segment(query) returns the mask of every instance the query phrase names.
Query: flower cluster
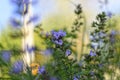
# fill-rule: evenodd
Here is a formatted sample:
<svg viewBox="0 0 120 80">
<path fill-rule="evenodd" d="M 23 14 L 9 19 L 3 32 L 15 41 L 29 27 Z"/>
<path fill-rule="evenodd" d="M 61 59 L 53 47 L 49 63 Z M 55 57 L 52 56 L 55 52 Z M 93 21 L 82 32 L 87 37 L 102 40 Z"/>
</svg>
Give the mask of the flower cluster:
<svg viewBox="0 0 120 80">
<path fill-rule="evenodd" d="M 1 56 L 2 60 L 6 62 L 10 62 L 11 56 L 11 51 L 5 50 L 1 52 L 3 54 Z"/>
<path fill-rule="evenodd" d="M 43 67 L 39 67 L 38 72 L 38 73 L 42 75 L 43 74 L 44 74 L 46 70 L 45 71 L 45 66 L 41 66 Z"/>
<path fill-rule="evenodd" d="M 65 35 L 66 37 L 66 32 L 62 31 L 64 30 L 54 31 L 55 30 L 51 31 L 52 36 L 52 40 L 55 44 L 60 45 L 64 44 L 63 43 L 62 37 L 63 38 Z"/>
<path fill-rule="evenodd" d="M 13 64 L 11 72 L 15 74 L 18 74 L 23 71 L 23 61 L 19 60 L 19 61 L 14 62 L 14 64 Z"/>
<path fill-rule="evenodd" d="M 11 0 L 12 3 L 15 4 L 15 14 L 20 15 L 20 18 L 24 17 L 30 12 L 29 9 L 30 11 L 29 7 L 31 5 L 35 3 L 37 3 L 38 0 Z M 17 26 L 17 28 L 23 26 L 23 24 L 24 18 L 23 21 L 21 19 L 17 18 L 17 15 L 16 17 L 12 17 L 10 20 L 11 27 L 12 26 L 16 28 Z M 28 21 L 25 23 L 28 24 L 32 22 L 37 22 L 39 18 L 39 16 L 37 15 L 30 15 Z"/>
</svg>

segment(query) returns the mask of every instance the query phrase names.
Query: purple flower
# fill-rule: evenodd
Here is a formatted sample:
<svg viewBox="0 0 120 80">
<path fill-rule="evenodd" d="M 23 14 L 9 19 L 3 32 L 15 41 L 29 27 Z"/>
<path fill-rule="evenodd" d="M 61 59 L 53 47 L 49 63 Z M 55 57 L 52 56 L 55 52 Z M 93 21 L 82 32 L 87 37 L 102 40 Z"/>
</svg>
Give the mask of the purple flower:
<svg viewBox="0 0 120 80">
<path fill-rule="evenodd" d="M 114 30 L 112 30 L 110 34 L 112 35 L 116 35 L 118 33 Z"/>
<path fill-rule="evenodd" d="M 34 4 L 38 3 L 38 0 L 11 0 L 11 2 L 17 5 L 24 4 L 30 4 L 30 3 L 34 5 Z"/>
<path fill-rule="evenodd" d="M 39 18 L 38 15 L 34 15 L 36 16 L 32 16 L 28 22 L 28 24 L 32 22 L 34 22 L 38 21 Z"/>
<path fill-rule="evenodd" d="M 12 3 L 16 4 L 16 8 L 17 8 L 15 12 L 16 13 L 20 15 L 20 16 L 24 13 L 25 15 L 28 11 L 28 5 L 30 2 L 30 0 L 12 0 Z"/>
<path fill-rule="evenodd" d="M 73 79 L 74 80 L 79 80 L 75 75 Z"/>
<path fill-rule="evenodd" d="M 55 39 L 59 39 L 60 38 L 60 34 L 56 32 L 54 32 L 53 36 Z"/>
<path fill-rule="evenodd" d="M 19 60 L 20 61 L 17 61 L 13 64 L 12 69 L 12 73 L 18 74 L 23 71 L 23 61 Z"/>
<path fill-rule="evenodd" d="M 33 47 L 32 45 L 31 47 L 27 45 L 26 47 L 26 51 L 29 51 L 27 52 L 32 53 L 35 49 L 34 45 Z"/>
<path fill-rule="evenodd" d="M 110 41 L 112 44 L 115 43 L 115 38 L 110 38 Z"/>
<path fill-rule="evenodd" d="M 11 52 L 7 50 L 3 50 L 5 51 L 2 51 L 2 57 L 1 55 L 2 59 L 6 62 L 9 62 L 11 57 Z"/>
<path fill-rule="evenodd" d="M 91 40 L 95 40 L 95 39 L 91 34 L 90 39 Z"/>
<path fill-rule="evenodd" d="M 59 39 L 60 37 L 59 33 L 53 30 L 52 32 L 51 30 L 52 35 L 54 39 Z"/>
<path fill-rule="evenodd" d="M 95 42 L 92 42 L 91 45 L 92 48 L 96 50 L 98 48 L 99 44 Z"/>
<path fill-rule="evenodd" d="M 12 18 L 10 21 L 10 24 L 14 27 L 20 27 L 21 26 L 20 22 Z"/>
<path fill-rule="evenodd" d="M 110 18 L 113 16 L 112 12 L 108 11 L 107 13 L 106 11 L 106 15 Z"/>
<path fill-rule="evenodd" d="M 39 67 L 38 73 L 40 74 L 44 74 L 45 72 L 45 66 L 41 66 L 43 67 Z"/>
<path fill-rule="evenodd" d="M 34 4 L 38 3 L 38 0 L 24 0 L 23 3 L 26 4 L 30 4 L 30 3 Z"/>
<path fill-rule="evenodd" d="M 50 48 L 46 49 L 44 52 L 43 50 L 43 54 L 47 55 L 51 55 L 53 53 L 53 49 Z"/>
<path fill-rule="evenodd" d="M 24 4 L 29 4 L 30 2 L 30 0 L 11 0 L 11 2 L 17 5 Z"/>
<path fill-rule="evenodd" d="M 25 4 L 29 4 L 30 2 L 30 0 L 23 0 L 24 5 Z"/>
<path fill-rule="evenodd" d="M 52 35 L 54 39 L 58 39 L 63 37 L 66 36 L 66 32 L 65 32 L 61 30 L 57 31 L 59 32 L 53 30 L 52 32 L 51 30 Z"/>
<path fill-rule="evenodd" d="M 102 38 L 106 36 L 106 34 L 102 32 L 101 33 L 100 31 L 98 35 Z"/>
<path fill-rule="evenodd" d="M 11 0 L 11 2 L 17 5 L 20 5 L 22 2 L 22 0 Z"/>
<path fill-rule="evenodd" d="M 95 54 L 91 49 L 89 56 L 90 54 L 91 57 L 96 56 L 96 52 Z"/>
<path fill-rule="evenodd" d="M 110 34 L 110 41 L 111 43 L 115 43 L 115 35 L 117 34 L 113 29 Z"/>
<path fill-rule="evenodd" d="M 66 57 L 67 56 L 71 55 L 71 50 L 67 49 L 65 53 Z"/>
<path fill-rule="evenodd" d="M 59 32 L 58 32 L 61 37 L 62 37 L 66 36 L 66 32 L 62 31 L 64 30 L 59 30 Z"/>
<path fill-rule="evenodd" d="M 55 40 L 54 42 L 59 45 L 62 45 L 63 43 L 63 41 L 61 40 Z"/>
<path fill-rule="evenodd" d="M 63 30 L 56 31 L 52 30 L 54 31 L 51 31 L 52 36 L 52 40 L 54 43 L 58 45 L 62 45 L 63 43 L 62 39 L 65 35 L 66 37 L 66 32 L 62 31 Z"/>
</svg>

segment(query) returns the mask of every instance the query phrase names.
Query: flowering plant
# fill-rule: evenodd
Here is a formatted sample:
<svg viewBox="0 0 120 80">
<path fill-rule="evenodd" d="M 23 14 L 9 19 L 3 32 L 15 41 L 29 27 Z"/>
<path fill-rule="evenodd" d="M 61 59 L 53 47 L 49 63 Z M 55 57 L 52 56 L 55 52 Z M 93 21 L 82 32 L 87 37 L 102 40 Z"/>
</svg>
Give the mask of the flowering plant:
<svg viewBox="0 0 120 80">
<path fill-rule="evenodd" d="M 53 30 L 44 34 L 39 35 L 44 41 L 44 45 L 46 46 L 46 50 L 41 50 L 33 46 L 29 46 L 28 44 L 25 44 L 25 47 L 21 53 L 23 52 L 23 53 L 27 52 L 31 55 L 33 52 L 38 50 L 46 56 L 50 56 L 50 58 L 48 62 L 43 65 L 40 65 L 36 63 L 31 63 L 33 64 L 28 65 L 21 54 L 22 58 L 18 60 L 14 60 L 14 62 L 11 61 L 13 53 L 17 53 L 15 49 L 14 48 L 10 51 L 2 50 L 2 46 L 0 43 L 0 47 L 2 51 L 0 53 L 0 64 L 1 70 L 5 69 L 2 67 L 5 67 L 6 71 L 6 75 L 9 77 L 6 79 L 15 80 L 105 80 L 105 78 L 104 74 L 109 71 L 109 66 L 111 66 L 110 62 L 114 62 L 115 58 L 115 48 L 114 50 L 115 45 L 114 44 L 116 39 L 115 38 L 115 34 L 114 32 L 109 30 L 107 26 L 107 17 L 105 13 L 103 11 L 102 13 L 97 15 L 96 20 L 92 24 L 93 31 L 90 32 L 90 42 L 88 46 L 89 50 L 89 53 L 81 55 L 80 60 L 76 59 L 79 53 L 74 48 L 78 45 L 80 45 L 76 43 L 81 26 L 82 28 L 85 23 L 83 20 L 84 16 L 83 15 L 82 9 L 80 4 L 76 5 L 75 13 L 77 17 L 74 22 L 70 30 L 66 28 L 64 28 L 60 30 Z M 16 12 L 20 15 L 24 17 L 27 15 L 28 9 L 29 4 L 34 2 L 30 2 L 30 0 L 22 0 L 18 1 L 16 0 L 12 0 L 17 6 L 17 8 L 21 8 Z M 18 27 L 24 24 L 25 24 L 14 19 L 11 19 L 11 24 L 16 27 Z M 28 24 L 35 21 L 39 18 L 35 16 L 36 17 L 32 17 L 25 23 Z M 24 38 L 26 38 L 26 33 L 25 31 L 25 35 L 23 31 L 22 36 Z M 35 29 L 36 32 L 36 28 L 40 28 L 38 25 Z M 37 32 L 39 31 L 38 29 Z"/>
</svg>

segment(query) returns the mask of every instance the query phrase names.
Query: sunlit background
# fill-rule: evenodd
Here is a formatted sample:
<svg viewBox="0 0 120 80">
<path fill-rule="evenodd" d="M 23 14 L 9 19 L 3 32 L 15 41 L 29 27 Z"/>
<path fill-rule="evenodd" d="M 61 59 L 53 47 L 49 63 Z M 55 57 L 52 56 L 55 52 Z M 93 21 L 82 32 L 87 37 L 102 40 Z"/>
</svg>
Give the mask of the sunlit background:
<svg viewBox="0 0 120 80">
<path fill-rule="evenodd" d="M 60 23 L 65 21 L 67 22 L 71 21 L 74 16 L 73 13 L 73 11 L 75 7 L 74 5 L 78 3 L 81 3 L 83 8 L 83 10 L 87 18 L 87 22 L 89 23 L 90 22 L 95 18 L 96 14 L 102 11 L 105 11 L 107 7 L 107 10 L 111 11 L 113 14 L 118 15 L 120 14 L 120 4 L 119 0 L 109 0 L 109 4 L 105 7 L 105 5 L 101 10 L 101 5 L 98 0 L 39 0 L 39 2 L 35 7 L 34 5 L 33 11 L 39 15 L 41 20 L 39 21 L 42 22 L 47 23 L 46 25 L 51 28 L 55 27 L 57 27 L 52 25 L 53 24 L 59 24 L 59 26 L 57 25 L 59 27 L 65 26 L 69 24 L 65 23 Z M 10 17 L 14 14 L 13 13 L 14 8 L 13 4 L 10 3 L 10 0 L 1 0 L 0 5 L 0 11 L 1 9 L 0 16 L 0 30 L 8 25 Z M 46 28 L 48 27 L 46 26 L 45 26 Z"/>
</svg>

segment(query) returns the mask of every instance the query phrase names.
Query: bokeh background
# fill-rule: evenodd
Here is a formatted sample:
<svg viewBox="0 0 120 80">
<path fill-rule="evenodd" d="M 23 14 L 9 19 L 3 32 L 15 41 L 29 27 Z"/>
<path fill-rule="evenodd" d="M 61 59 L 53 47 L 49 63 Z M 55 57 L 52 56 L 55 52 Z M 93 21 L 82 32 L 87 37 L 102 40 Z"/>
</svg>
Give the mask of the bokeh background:
<svg viewBox="0 0 120 80">
<path fill-rule="evenodd" d="M 83 9 L 84 17 L 85 15 L 86 25 L 85 23 L 86 27 L 85 31 L 83 27 L 81 27 L 81 31 L 79 34 L 78 41 L 77 39 L 78 45 L 76 50 L 81 51 L 81 44 L 85 45 L 84 51 L 82 52 L 86 53 L 90 51 L 86 48 L 89 41 L 89 34 L 91 29 L 90 28 L 92 22 L 94 21 L 97 14 L 103 11 L 107 13 L 108 12 L 112 14 L 112 19 L 111 17 L 110 22 L 113 26 L 109 28 L 120 31 L 120 1 L 118 0 L 38 0 L 38 4 L 33 7 L 33 13 L 34 13 L 40 16 L 38 23 L 42 24 L 42 26 L 41 26 L 46 32 L 51 30 L 54 29 L 60 29 L 64 27 L 70 28 L 75 18 L 74 10 L 76 4 L 80 3 Z M 16 50 L 20 48 L 21 48 L 21 38 L 19 38 L 15 39 L 10 37 L 10 33 L 15 31 L 10 27 L 10 20 L 12 16 L 17 16 L 12 14 L 14 14 L 15 5 L 11 4 L 10 0 L 1 0 L 0 5 L 0 40 L 0 44 L 2 44 L 5 50 L 15 49 Z M 43 45 L 41 45 L 43 41 L 38 35 L 39 34 L 34 33 L 34 41 L 36 46 L 41 49 L 45 49 L 45 46 Z M 36 60 L 38 63 L 39 61 L 41 65 L 45 62 L 47 61 L 48 57 L 43 56 L 42 54 L 38 54 L 37 56 L 36 54 Z M 14 60 L 18 59 L 19 56 L 16 56 L 12 59 Z M 84 41 L 82 41 L 83 39 L 81 38 L 84 38 Z M 82 34 L 84 33 L 85 35 Z M 1 47 L 0 50 L 2 49 Z M 80 57 L 79 55 L 78 58 Z"/>
<path fill-rule="evenodd" d="M 100 5 L 99 0 L 39 0 L 39 2 L 36 6 L 35 5 L 33 9 L 35 13 L 37 12 L 39 14 L 40 18 L 40 22 L 45 23 L 44 26 L 46 28 L 52 28 L 56 27 L 55 25 L 57 25 L 57 28 L 58 27 L 67 26 L 69 22 L 70 24 L 72 19 L 73 19 L 74 15 L 73 11 L 75 7 L 74 4 L 81 3 L 86 17 L 87 17 L 87 21 L 88 23 L 95 19 L 96 14 L 102 11 L 105 11 L 107 7 L 107 10 L 111 11 L 112 13 L 116 15 L 120 15 L 120 1 L 118 0 L 108 0 L 109 2 L 107 3 L 109 3 L 105 8 L 105 5 L 102 9 L 100 8 L 101 4 Z M 0 29 L 1 31 L 3 27 L 4 28 L 8 25 L 10 17 L 13 15 L 14 7 L 14 5 L 10 3 L 10 0 L 1 0 L 0 5 L 0 11 L 1 9 L 0 16 Z M 61 23 L 62 22 L 64 23 Z M 59 24 L 59 26 L 58 25 Z"/>
<path fill-rule="evenodd" d="M 85 45 L 85 48 L 83 52 L 87 53 L 87 51 L 89 52 L 86 47 L 89 42 L 89 34 L 91 29 L 90 28 L 92 22 L 94 21 L 97 14 L 103 11 L 107 13 L 111 13 L 112 15 L 112 24 L 116 23 L 115 24 L 112 28 L 111 26 L 110 28 L 119 30 L 120 26 L 120 22 L 119 24 L 120 18 L 120 1 L 118 0 L 38 0 L 37 5 L 34 6 L 33 9 L 32 9 L 35 14 L 39 15 L 39 20 L 40 21 L 36 22 L 43 25 L 41 26 L 46 32 L 51 30 L 54 29 L 59 29 L 65 27 L 69 28 L 72 25 L 75 18 L 74 10 L 76 4 L 80 3 L 83 9 L 84 17 L 85 15 L 86 25 L 85 23 L 86 29 L 83 28 L 85 27 L 81 27 L 81 32 L 79 33 L 78 44 L 77 50 L 79 51 L 83 50 L 80 48 L 82 48 L 81 46 Z M 0 16 L 0 44 L 1 42 L 4 46 L 4 49 L 12 49 L 16 48 L 17 50 L 20 46 L 21 48 L 21 38 L 14 39 L 14 38 L 9 37 L 9 34 L 12 32 L 14 32 L 13 29 L 10 28 L 10 21 L 11 17 L 17 16 L 13 14 L 15 13 L 14 12 L 15 6 L 9 1 L 11 0 L 1 0 L 0 5 L 0 11 L 1 9 Z M 34 34 L 35 41 L 34 41 L 36 46 L 40 48 L 45 48 L 42 44 L 41 46 L 42 41 L 37 34 Z M 45 60 L 40 60 L 43 61 Z M 84 36 L 83 34 L 84 32 Z M 83 38 L 85 39 L 82 39 Z"/>
</svg>

